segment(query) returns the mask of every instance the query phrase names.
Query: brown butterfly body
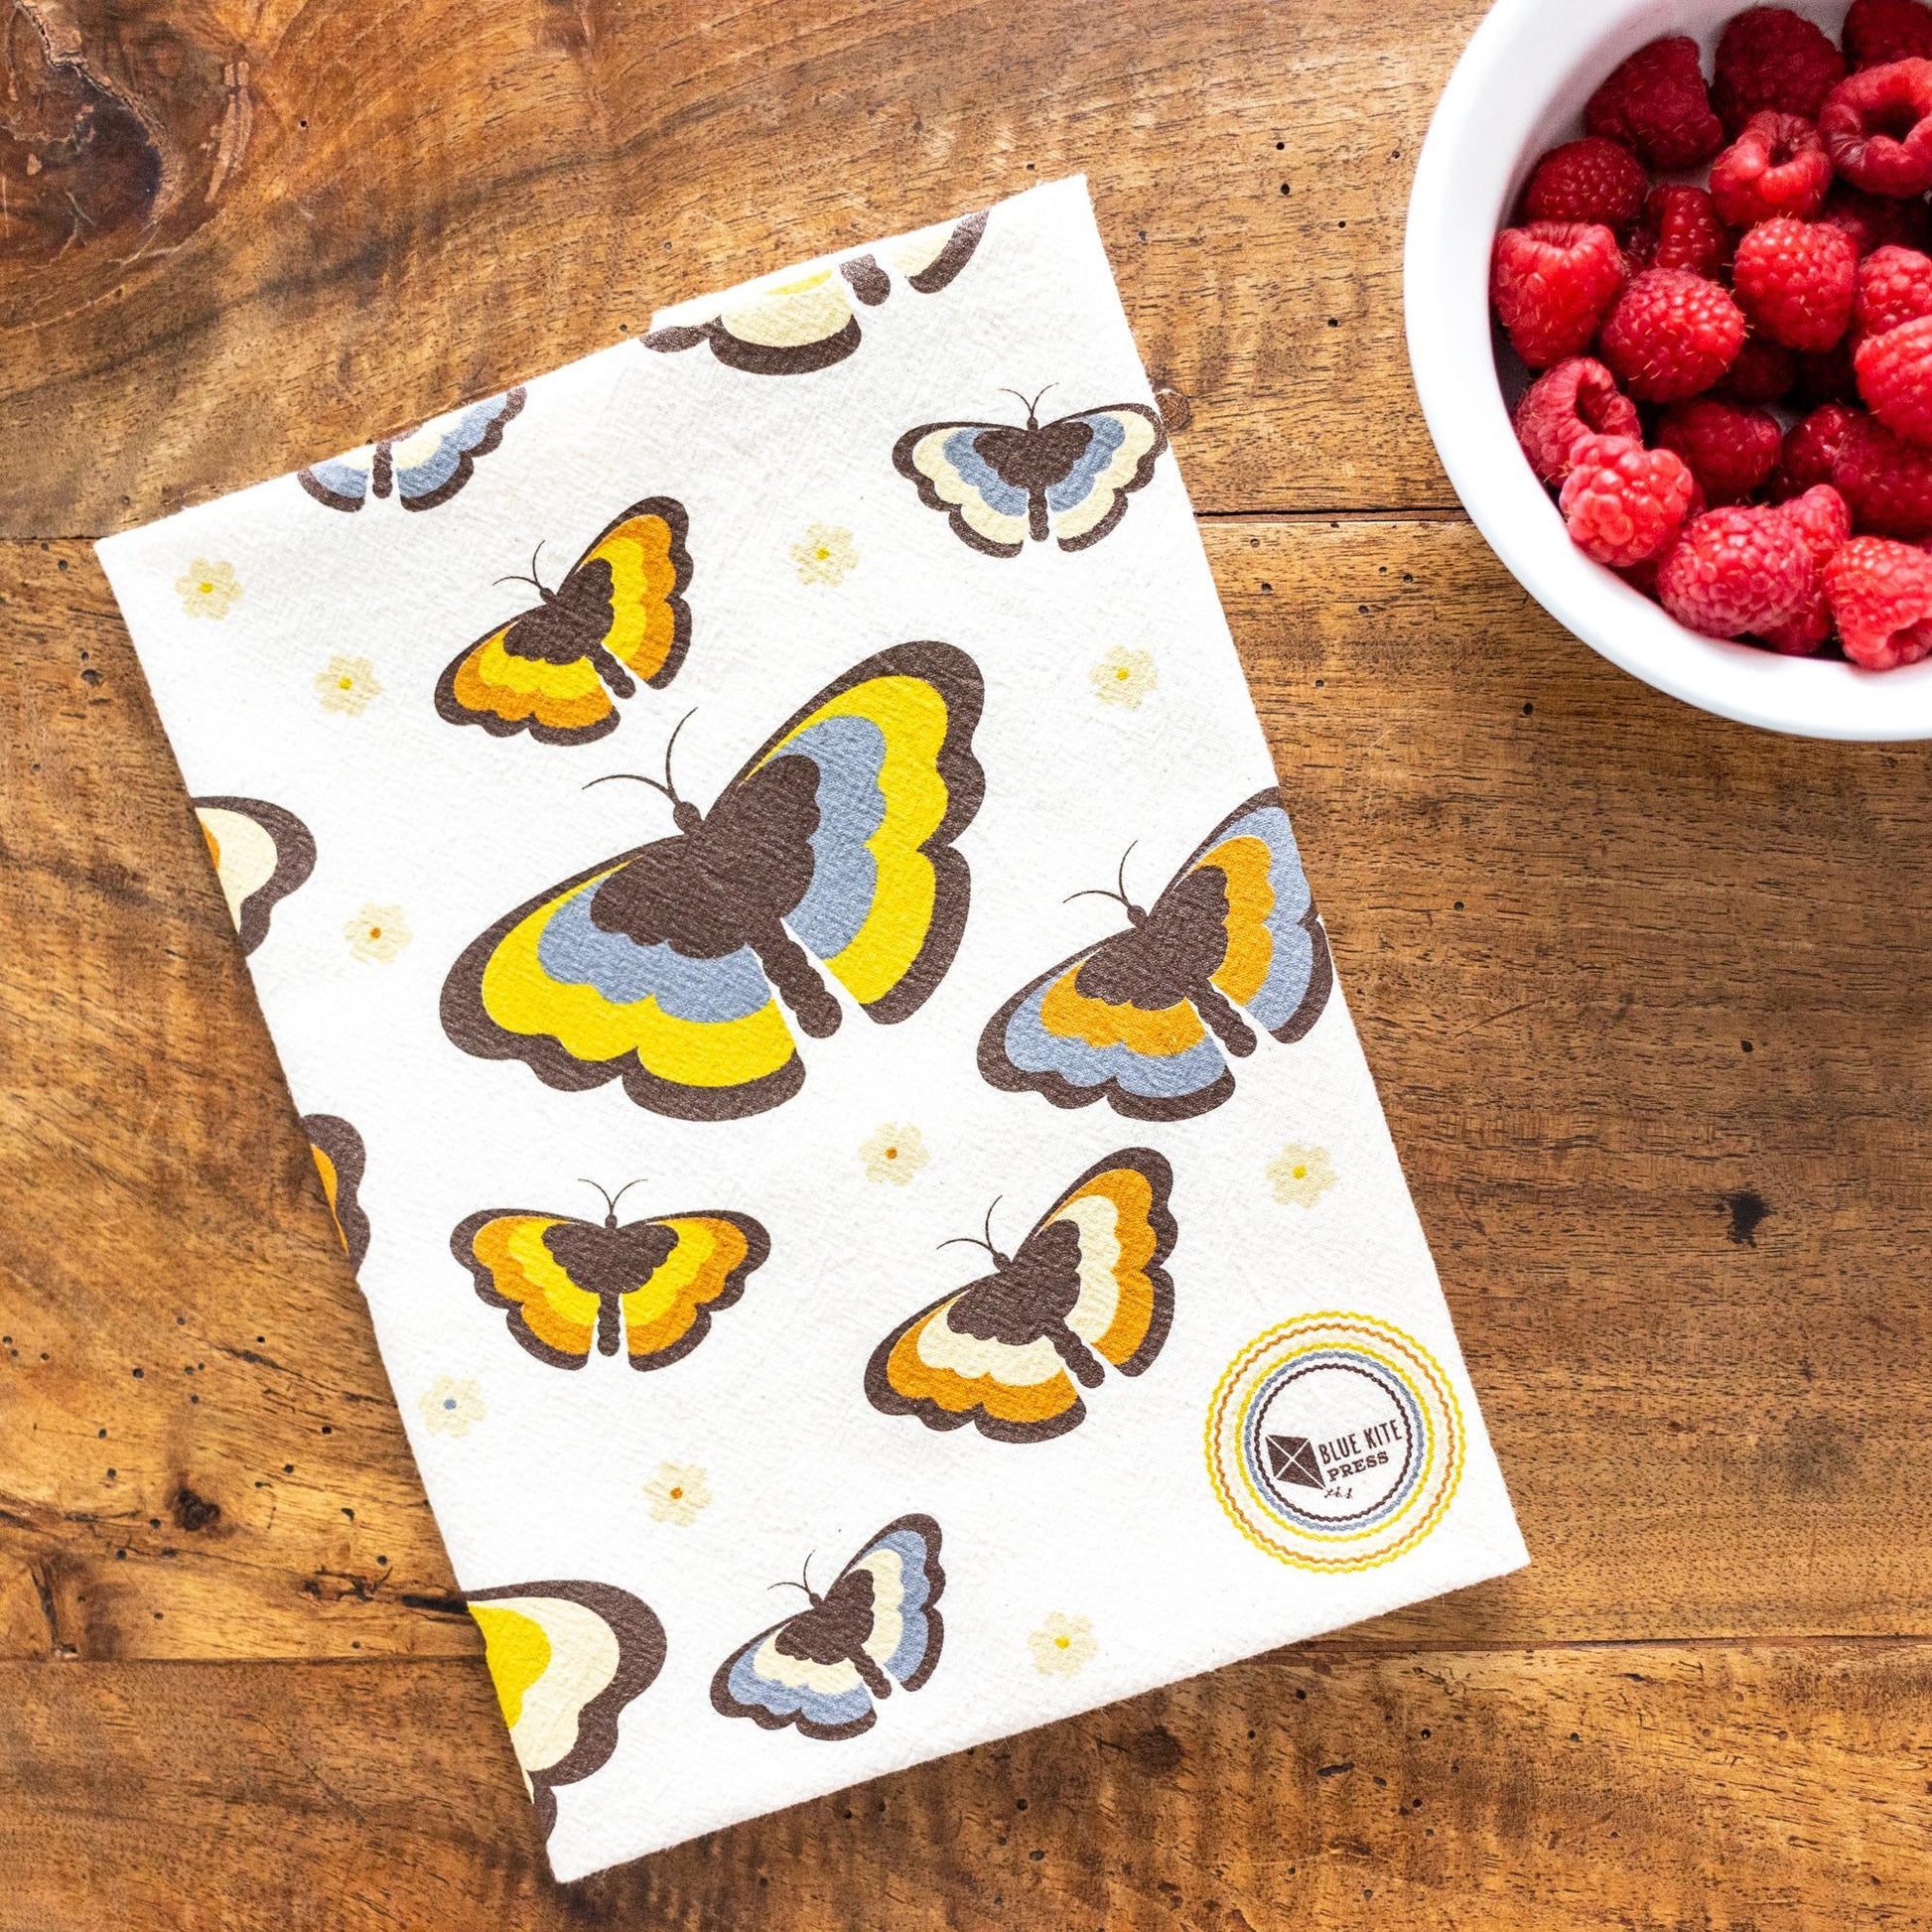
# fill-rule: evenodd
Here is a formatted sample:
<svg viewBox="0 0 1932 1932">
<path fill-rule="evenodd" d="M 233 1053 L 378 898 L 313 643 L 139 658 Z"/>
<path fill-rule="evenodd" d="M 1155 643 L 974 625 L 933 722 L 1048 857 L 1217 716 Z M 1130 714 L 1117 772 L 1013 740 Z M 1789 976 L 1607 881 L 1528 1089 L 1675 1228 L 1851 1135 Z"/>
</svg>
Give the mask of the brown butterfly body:
<svg viewBox="0 0 1932 1932">
<path fill-rule="evenodd" d="M 983 430 L 974 440 L 975 449 L 1002 481 L 1029 493 L 1030 535 L 1037 542 L 1048 537 L 1047 491 L 1070 477 L 1093 440 L 1092 426 L 1074 417 L 1039 426 L 1032 414 L 1026 428 L 1000 427 Z"/>
<path fill-rule="evenodd" d="M 501 643 L 507 655 L 562 666 L 581 658 L 589 661 L 614 695 L 625 699 L 635 694 L 635 682 L 603 643 L 615 618 L 615 580 L 610 564 L 599 557 L 577 567 L 557 590 L 536 585 L 541 604 L 508 626 Z"/>
<path fill-rule="evenodd" d="M 996 1272 L 961 1291 L 947 1317 L 953 1330 L 976 1338 L 1020 1348 L 1037 1339 L 1045 1339 L 1076 1379 L 1090 1389 L 1101 1385 L 1105 1372 L 1092 1350 L 1069 1328 L 1066 1317 L 1075 1309 L 1081 1291 L 1079 1234 L 1070 1223 L 1048 1223 L 1030 1238 L 1013 1259 L 993 1251 Z"/>
<path fill-rule="evenodd" d="M 651 1279 L 678 1243 L 675 1233 L 662 1225 L 643 1220 L 621 1228 L 613 1211 L 601 1227 L 583 1221 L 565 1221 L 544 1230 L 544 1246 L 577 1286 L 600 1297 L 597 1343 L 600 1354 L 616 1355 L 621 1343 L 621 1297 Z"/>
<path fill-rule="evenodd" d="M 863 1647 L 874 1626 L 875 1582 L 870 1572 L 859 1570 L 841 1576 L 822 1596 L 808 1590 L 812 1605 L 781 1626 L 773 1638 L 774 1647 L 785 1655 L 824 1667 L 843 1661 L 851 1663 L 875 1698 L 890 1696 L 892 1682 Z"/>
</svg>

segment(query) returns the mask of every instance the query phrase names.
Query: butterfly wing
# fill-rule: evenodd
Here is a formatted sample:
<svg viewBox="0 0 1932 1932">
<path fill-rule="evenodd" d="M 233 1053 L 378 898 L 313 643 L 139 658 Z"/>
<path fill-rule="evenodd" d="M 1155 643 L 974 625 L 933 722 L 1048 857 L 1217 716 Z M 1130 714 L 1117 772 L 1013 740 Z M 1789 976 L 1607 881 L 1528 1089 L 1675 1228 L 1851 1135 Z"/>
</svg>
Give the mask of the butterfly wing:
<svg viewBox="0 0 1932 1932">
<path fill-rule="evenodd" d="M 365 1151 L 360 1136 L 350 1123 L 337 1115 L 305 1115 L 301 1123 L 309 1140 L 331 1214 L 352 1268 L 358 1270 L 367 1252 L 370 1235 L 369 1221 L 358 1200 L 365 1165 Z"/>
<path fill-rule="evenodd" d="M 1127 510 L 1126 496 L 1151 481 L 1157 461 L 1169 444 L 1159 412 L 1142 404 L 1118 404 L 1084 412 L 1046 427 L 1057 430 L 1061 423 L 1080 423 L 1091 433 L 1085 449 L 1065 476 L 1045 489 L 1049 526 L 1062 551 L 1078 551 L 1098 542 L 1116 526 Z"/>
<path fill-rule="evenodd" d="M 376 445 L 368 445 L 299 471 L 296 479 L 306 492 L 324 505 L 345 512 L 359 510 L 369 493 L 379 459 L 386 466 L 386 456 L 381 456 Z"/>
<path fill-rule="evenodd" d="M 1053 1252 L 1053 1300 L 1028 1309 L 1009 1300 L 1006 1322 L 975 1310 L 968 1297 L 1013 1292 L 1011 1285 L 976 1284 L 941 1299 L 888 1335 L 871 1358 L 865 1379 L 869 1400 L 884 1413 L 915 1416 L 930 1428 L 947 1432 L 970 1422 L 993 1440 L 1020 1443 L 1047 1441 L 1076 1427 L 1087 1413 L 1068 1360 L 1087 1360 L 1086 1374 L 1096 1381 L 1095 1356 L 1128 1376 L 1141 1374 L 1160 1353 L 1172 1321 L 1173 1291 L 1165 1263 L 1177 1237 L 1170 1203 L 1173 1172 L 1165 1158 L 1150 1148 L 1130 1148 L 1109 1156 L 1081 1175 L 1035 1225 L 1008 1273 L 1021 1282 Z M 1059 1332 L 1058 1343 L 1045 1332 L 1047 1314 Z"/>
<path fill-rule="evenodd" d="M 1130 932 L 1087 948 L 1051 968 L 1010 1000 L 989 1022 L 979 1043 L 978 1064 L 989 1084 L 1006 1091 L 1035 1091 L 1062 1109 L 1089 1106 L 1104 1098 L 1121 1115 L 1134 1119 L 1178 1121 L 1210 1110 L 1230 1097 L 1235 1085 L 1223 1049 L 1191 1001 L 1183 996 L 1104 997 L 1081 983 L 1094 967 L 1106 968 L 1114 954 L 1133 946 L 1141 935 Z"/>
<path fill-rule="evenodd" d="M 1005 479 L 979 446 L 981 436 L 1011 431 L 1008 425 L 963 421 L 925 424 L 904 432 L 894 446 L 893 459 L 896 469 L 916 486 L 921 503 L 946 514 L 953 532 L 969 546 L 991 556 L 1011 558 L 1023 551 L 1030 531 L 1032 497 L 1026 488 Z"/>
<path fill-rule="evenodd" d="M 944 1587 L 939 1527 L 930 1516 L 909 1513 L 873 1536 L 816 1605 L 762 1631 L 722 1663 L 710 1687 L 713 1706 L 723 1716 L 750 1719 L 762 1729 L 795 1726 L 803 1735 L 828 1740 L 858 1735 L 877 1723 L 875 1697 L 889 1694 L 894 1682 L 907 1692 L 919 1690 L 937 1666 L 945 1633 L 937 1604 Z"/>
<path fill-rule="evenodd" d="M 273 907 L 307 881 L 314 869 L 317 846 L 307 826 L 291 812 L 262 800 L 230 796 L 209 796 L 191 800 L 245 955 L 251 953 L 265 940 Z"/>
<path fill-rule="evenodd" d="M 715 316 L 694 324 L 673 324 L 653 330 L 642 339 L 646 347 L 672 353 L 708 341 L 715 358 L 731 367 L 759 374 L 798 374 L 830 366 L 855 352 L 862 335 L 853 304 L 853 285 L 832 266 L 771 282 L 756 283 L 724 302 Z"/>
<path fill-rule="evenodd" d="M 598 1295 L 579 1286 L 550 1251 L 544 1237 L 557 1227 L 594 1225 L 534 1210 L 486 1209 L 466 1218 L 451 1234 L 451 1250 L 472 1274 L 480 1300 L 506 1312 L 509 1330 L 529 1353 L 552 1366 L 575 1369 L 587 1364 L 597 1337 L 602 1302 Z"/>
<path fill-rule="evenodd" d="M 647 1281 L 621 1299 L 625 1351 L 633 1369 L 655 1369 L 682 1359 L 706 1339 L 714 1312 L 737 1304 L 748 1279 L 769 1256 L 769 1238 L 763 1226 L 751 1216 L 728 1210 L 706 1210 L 653 1218 L 652 1224 L 672 1234 L 675 1243 Z"/>
<path fill-rule="evenodd" d="M 905 278 L 909 287 L 919 294 L 934 294 L 949 286 L 972 258 L 985 233 L 989 210 L 979 210 L 950 224 L 942 224 L 914 232 L 887 245 L 884 251 L 892 267 Z"/>
<path fill-rule="evenodd" d="M 783 726 L 735 778 L 714 812 L 732 813 L 734 794 L 790 759 L 806 760 L 816 772 L 810 786 L 764 784 L 754 795 L 773 802 L 749 809 L 736 836 L 753 846 L 798 837 L 805 810 L 813 814 L 808 884 L 783 916 L 786 924 L 877 1022 L 893 1025 L 914 1013 L 941 980 L 958 947 L 968 911 L 971 876 L 953 843 L 978 811 L 985 779 L 971 744 L 985 696 L 979 669 L 965 653 L 943 642 L 900 643 L 865 660 L 811 700 Z M 780 809 L 792 823 L 765 822 Z"/>
<path fill-rule="evenodd" d="M 656 1681 L 668 1650 L 661 1620 L 642 1599 L 613 1586 L 579 1579 L 505 1586 L 467 1593 L 465 1601 L 484 1638 L 487 1665 L 517 1758 L 546 1838 L 556 1822 L 555 1787 L 586 1779 L 608 1762 L 618 1746 L 620 1714 Z"/>
<path fill-rule="evenodd" d="M 1184 868 L 1181 879 L 1210 872 L 1220 875 L 1225 902 L 1226 953 L 1212 981 L 1231 1003 L 1247 1010 L 1274 1038 L 1287 1044 L 1305 1035 L 1323 1011 L 1333 985 L 1331 954 L 1301 862 L 1288 814 L 1272 786 L 1249 799 L 1218 826 Z"/>
<path fill-rule="evenodd" d="M 630 695 L 630 672 L 655 689 L 668 684 L 682 665 L 690 640 L 688 518 L 681 502 L 655 495 L 623 509 L 592 542 L 548 604 L 492 630 L 446 666 L 435 690 L 437 713 L 452 724 L 476 724 L 499 738 L 523 731 L 545 745 L 593 743 L 615 729 L 620 719 L 612 694 Z"/>
<path fill-rule="evenodd" d="M 465 487 L 473 474 L 476 462 L 498 448 L 505 425 L 519 413 L 525 402 L 525 390 L 520 387 L 438 416 L 387 446 L 396 494 L 406 510 L 426 510 L 450 499 Z"/>
</svg>

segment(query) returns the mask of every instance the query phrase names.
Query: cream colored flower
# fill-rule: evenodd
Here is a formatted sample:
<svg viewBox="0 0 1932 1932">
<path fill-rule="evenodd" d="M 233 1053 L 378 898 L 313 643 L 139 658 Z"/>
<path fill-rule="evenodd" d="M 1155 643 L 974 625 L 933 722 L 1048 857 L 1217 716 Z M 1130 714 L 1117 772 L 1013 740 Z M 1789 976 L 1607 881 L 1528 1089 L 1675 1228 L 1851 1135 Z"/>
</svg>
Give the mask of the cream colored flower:
<svg viewBox="0 0 1932 1932">
<path fill-rule="evenodd" d="M 1100 701 L 1136 710 L 1159 684 L 1158 668 L 1151 652 L 1117 646 L 1103 655 L 1091 668 L 1090 679 Z"/>
<path fill-rule="evenodd" d="M 196 558 L 175 586 L 185 614 L 191 618 L 222 620 L 242 595 L 242 587 L 231 565 L 226 562 Z"/>
<path fill-rule="evenodd" d="M 394 960 L 413 938 L 400 906 L 366 904 L 344 926 L 345 934 L 355 957 L 366 962 L 387 963 Z"/>
<path fill-rule="evenodd" d="M 1088 1618 L 1055 1612 L 1027 1638 L 1035 1668 L 1040 1674 L 1070 1677 L 1078 1675 L 1097 1653 L 1098 1645 Z"/>
<path fill-rule="evenodd" d="M 689 1526 L 712 1501 L 705 1468 L 701 1466 L 664 1462 L 656 1477 L 642 1486 L 653 1519 L 682 1526 Z"/>
<path fill-rule="evenodd" d="M 859 563 L 851 531 L 840 527 L 815 524 L 808 528 L 802 539 L 791 546 L 790 555 L 801 583 L 837 586 Z"/>
<path fill-rule="evenodd" d="M 916 1126 L 889 1123 L 878 1128 L 858 1150 L 869 1181 L 904 1186 L 931 1159 Z"/>
<path fill-rule="evenodd" d="M 372 665 L 367 658 L 336 655 L 313 681 L 320 703 L 325 710 L 355 716 L 360 715 L 374 699 L 380 696 L 383 688 L 374 675 Z"/>
<path fill-rule="evenodd" d="M 434 1433 L 459 1438 L 465 1436 L 472 1427 L 484 1419 L 486 1412 L 478 1384 L 473 1380 L 442 1376 L 419 1398 L 418 1407 L 426 1427 Z"/>
<path fill-rule="evenodd" d="M 1283 1203 L 1311 1207 L 1335 1183 L 1336 1175 L 1327 1150 L 1317 1146 L 1288 1144 L 1267 1170 L 1275 1199 Z"/>
</svg>

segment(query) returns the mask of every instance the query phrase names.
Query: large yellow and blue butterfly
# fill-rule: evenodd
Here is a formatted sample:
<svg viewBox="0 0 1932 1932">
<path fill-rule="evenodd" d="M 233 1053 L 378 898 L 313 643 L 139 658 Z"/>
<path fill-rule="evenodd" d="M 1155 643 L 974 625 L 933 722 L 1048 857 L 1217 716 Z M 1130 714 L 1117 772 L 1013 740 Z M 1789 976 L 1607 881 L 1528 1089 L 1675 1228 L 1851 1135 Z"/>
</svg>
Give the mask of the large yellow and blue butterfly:
<svg viewBox="0 0 1932 1932">
<path fill-rule="evenodd" d="M 623 509 L 596 536 L 554 591 L 535 578 L 535 558 L 526 579 L 539 593 L 539 604 L 494 628 L 448 663 L 435 688 L 436 711 L 450 724 L 478 725 L 498 738 L 525 731 L 540 744 L 564 746 L 586 744 L 604 737 L 620 723 L 615 699 L 632 697 L 637 681 L 661 689 L 677 675 L 689 646 L 692 617 L 684 596 L 692 574 L 686 511 L 675 498 L 653 495 Z"/>
<path fill-rule="evenodd" d="M 1104 1097 L 1119 1114 L 1138 1119 L 1178 1121 L 1222 1105 L 1236 1085 L 1226 1055 L 1252 1055 L 1257 1040 L 1240 1008 L 1279 1042 L 1290 1043 L 1309 1032 L 1324 1009 L 1333 982 L 1330 957 L 1286 812 L 1271 789 L 1241 804 L 1209 835 L 1148 910 L 1128 901 L 1123 877 L 1118 890 L 1094 895 L 1121 900 L 1130 928 L 1082 949 L 1024 988 L 995 1015 L 983 1033 L 977 1058 L 984 1078 L 1002 1090 L 1037 1092 L 1062 1109 L 1090 1106 Z"/>
<path fill-rule="evenodd" d="M 1167 1340 L 1173 1310 L 1173 1284 L 1165 1266 L 1178 1234 L 1169 1203 L 1173 1176 L 1169 1162 L 1155 1150 L 1136 1146 L 1109 1155 L 1080 1175 L 1045 1212 L 1010 1258 L 992 1247 L 990 1210 L 985 1241 L 995 1272 L 950 1292 L 902 1322 L 880 1343 L 868 1365 L 865 1384 L 870 1402 L 885 1414 L 913 1416 L 935 1431 L 951 1431 L 971 1422 L 988 1438 L 1009 1443 L 1044 1442 L 1074 1429 L 1087 1414 L 1080 1390 L 1100 1387 L 1106 1366 L 1132 1378 L 1152 1365 Z"/>
<path fill-rule="evenodd" d="M 983 679 L 970 656 L 941 641 L 897 644 L 854 666 L 787 719 L 705 810 L 674 793 L 667 748 L 664 781 L 641 779 L 672 801 L 675 834 L 602 862 L 516 906 L 471 944 L 453 966 L 442 991 L 442 1024 L 455 1044 L 483 1058 L 519 1058 L 556 1089 L 583 1090 L 621 1079 L 634 1104 L 691 1121 L 736 1119 L 776 1107 L 800 1090 L 805 1074 L 779 1000 L 810 1037 L 828 1036 L 842 1024 L 842 1007 L 813 964 L 814 957 L 875 1022 L 894 1025 L 919 1009 L 948 969 L 963 933 L 971 891 L 967 864 L 952 845 L 977 812 L 985 780 L 971 744 L 983 703 Z"/>
<path fill-rule="evenodd" d="M 616 1198 L 606 1195 L 608 1212 L 601 1226 L 572 1216 L 530 1209 L 488 1208 L 468 1216 L 452 1233 L 451 1250 L 470 1272 L 482 1301 L 506 1312 L 509 1331 L 529 1354 L 555 1367 L 582 1369 L 594 1350 L 609 1357 L 622 1349 L 632 1369 L 651 1370 L 678 1362 L 706 1339 L 714 1312 L 737 1304 L 748 1279 L 768 1258 L 769 1240 L 763 1225 L 745 1213 L 721 1209 L 695 1210 L 651 1217 L 619 1227 Z"/>
<path fill-rule="evenodd" d="M 485 1641 L 486 1661 L 524 1780 L 546 1839 L 557 1821 L 556 1787 L 589 1778 L 609 1761 L 619 1745 L 619 1716 L 656 1680 L 668 1652 L 663 1624 L 648 1604 L 628 1591 L 597 1581 L 559 1580 L 512 1585 L 468 1592 L 464 1600 Z"/>
<path fill-rule="evenodd" d="M 1028 409 L 1025 428 L 979 421 L 948 421 L 920 425 L 899 436 L 893 453 L 896 469 L 916 485 L 922 503 L 947 514 L 951 529 L 969 547 L 1002 559 L 1019 556 L 1029 539 L 1043 542 L 1051 535 L 1062 551 L 1080 551 L 1102 540 L 1126 515 L 1128 495 L 1148 483 L 1169 441 L 1157 410 L 1138 403 L 1104 404 L 1039 424 L 1036 395 L 1031 400 L 1007 390 Z"/>
</svg>

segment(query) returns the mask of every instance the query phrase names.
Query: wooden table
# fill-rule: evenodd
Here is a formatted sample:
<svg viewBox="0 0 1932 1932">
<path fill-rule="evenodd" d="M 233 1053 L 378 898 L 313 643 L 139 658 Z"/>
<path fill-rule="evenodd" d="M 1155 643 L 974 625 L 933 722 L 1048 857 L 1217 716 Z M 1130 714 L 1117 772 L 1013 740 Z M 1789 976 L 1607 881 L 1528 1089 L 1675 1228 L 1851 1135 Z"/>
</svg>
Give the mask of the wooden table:
<svg viewBox="0 0 1932 1932">
<path fill-rule="evenodd" d="M 1480 0 L 1222 0 L 678 6 L 11 0 L 0 130 L 0 1927 L 36 1932 L 165 1928 L 1201 1928 L 1912 1927 L 1932 1923 L 1932 1293 L 1927 1292 L 1928 773 L 1918 752 L 1783 742 L 1695 714 L 1617 674 L 1534 609 L 1459 513 L 1415 410 L 1402 345 L 1399 258 L 1406 189 L 1431 107 Z M 1377 1076 L 1537 1564 L 1506 1582 L 761 1821 L 562 1891 L 549 1884 L 506 1740 L 172 762 L 88 540 L 494 389 L 643 327 L 653 305 L 1084 169 L 1188 482 Z"/>
</svg>

